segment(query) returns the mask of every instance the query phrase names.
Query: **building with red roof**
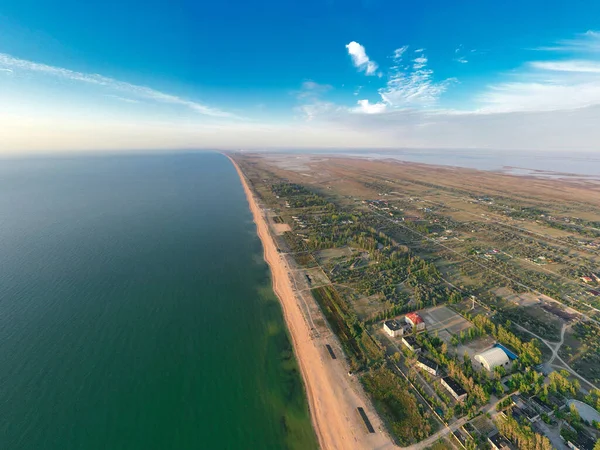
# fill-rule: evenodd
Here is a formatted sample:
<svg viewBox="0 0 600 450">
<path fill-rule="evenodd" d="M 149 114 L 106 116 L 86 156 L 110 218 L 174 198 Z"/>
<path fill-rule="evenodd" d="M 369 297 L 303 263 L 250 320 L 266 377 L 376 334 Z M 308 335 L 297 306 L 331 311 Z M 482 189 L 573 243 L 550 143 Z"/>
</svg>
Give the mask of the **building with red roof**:
<svg viewBox="0 0 600 450">
<path fill-rule="evenodd" d="M 416 328 L 416 330 L 424 330 L 425 328 L 425 323 L 421 316 L 415 312 L 411 312 L 411 313 L 406 314 L 405 319 L 406 322 Z"/>
</svg>

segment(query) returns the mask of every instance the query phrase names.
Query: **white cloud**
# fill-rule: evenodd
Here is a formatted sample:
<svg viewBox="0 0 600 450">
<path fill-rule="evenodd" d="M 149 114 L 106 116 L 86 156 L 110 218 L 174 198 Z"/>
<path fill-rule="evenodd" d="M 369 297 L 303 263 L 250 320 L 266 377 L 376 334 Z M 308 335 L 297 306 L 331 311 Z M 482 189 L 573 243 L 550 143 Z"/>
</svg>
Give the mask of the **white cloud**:
<svg viewBox="0 0 600 450">
<path fill-rule="evenodd" d="M 600 61 L 596 59 L 580 60 L 533 61 L 525 64 L 510 75 L 507 81 L 492 85 L 476 99 L 481 103 L 481 112 L 542 111 L 552 111 L 582 108 L 600 104 Z"/>
<path fill-rule="evenodd" d="M 354 66 L 358 68 L 359 70 L 364 71 L 366 75 L 375 75 L 378 68 L 378 65 L 367 56 L 364 46 L 354 41 L 353 41 L 346 45 L 346 49 L 348 50 L 348 54 L 351 56 Z"/>
<path fill-rule="evenodd" d="M 454 59 L 454 61 L 464 64 L 468 63 L 469 61 L 463 56 L 459 56 L 459 57 Z"/>
<path fill-rule="evenodd" d="M 368 99 L 358 100 L 357 104 L 360 105 L 351 111 L 360 113 L 371 114 L 379 114 L 385 112 L 387 108 L 386 104 L 381 102 L 375 103 L 370 103 Z"/>
<path fill-rule="evenodd" d="M 402 57 L 406 51 L 407 47 L 402 47 L 394 52 L 394 64 L 391 68 L 385 88 L 380 89 L 379 93 L 383 102 L 394 108 L 421 107 L 430 107 L 435 105 L 439 98 L 447 89 L 454 79 L 448 79 L 438 82 L 434 81 L 432 70 L 427 68 L 428 59 L 421 50 L 417 57 L 412 60 L 412 65 L 406 66 L 402 66 Z"/>
<path fill-rule="evenodd" d="M 600 73 L 600 62 L 595 61 L 577 60 L 569 60 L 565 61 L 539 61 L 531 62 L 530 66 L 535 69 L 552 71 L 563 72 L 595 73 Z"/>
<path fill-rule="evenodd" d="M 552 111 L 574 109 L 600 104 L 600 82 L 569 84 L 559 84 L 539 82 L 508 82 L 491 86 L 487 91 L 479 96 L 479 100 L 484 104 L 480 111 L 486 113 L 493 112 L 538 111 Z"/>
<path fill-rule="evenodd" d="M 423 68 L 427 65 L 428 59 L 425 57 L 418 57 L 413 60 L 413 68 L 414 70 L 418 70 Z"/>
<path fill-rule="evenodd" d="M 43 75 L 61 78 L 69 81 L 90 84 L 110 90 L 124 93 L 128 95 L 164 103 L 183 106 L 201 114 L 214 117 L 231 118 L 237 118 L 235 115 L 197 102 L 173 95 L 164 93 L 147 87 L 132 84 L 97 74 L 91 74 L 74 71 L 64 68 L 56 67 L 16 58 L 7 54 L 0 53 L 0 69 L 11 71 L 16 73 L 21 72 L 38 73 Z"/>
<path fill-rule="evenodd" d="M 396 61 L 400 61 L 404 53 L 407 51 L 408 47 L 409 46 L 405 46 L 398 48 L 394 51 L 393 58 Z"/>
<path fill-rule="evenodd" d="M 551 46 L 539 47 L 535 50 L 555 52 L 562 52 L 586 54 L 600 52 L 600 32 L 592 30 L 588 30 L 587 32 L 576 35 L 573 39 L 562 40 L 557 42 Z"/>
</svg>

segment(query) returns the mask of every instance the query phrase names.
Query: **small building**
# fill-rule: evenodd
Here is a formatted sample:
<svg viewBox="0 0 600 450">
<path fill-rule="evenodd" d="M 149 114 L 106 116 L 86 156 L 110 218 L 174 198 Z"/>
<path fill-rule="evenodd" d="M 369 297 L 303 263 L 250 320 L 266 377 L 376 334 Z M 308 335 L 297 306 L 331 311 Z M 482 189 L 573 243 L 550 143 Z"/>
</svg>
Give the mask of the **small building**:
<svg viewBox="0 0 600 450">
<path fill-rule="evenodd" d="M 384 322 L 383 328 L 386 333 L 390 336 L 393 337 L 402 336 L 404 330 L 402 325 L 395 320 L 388 320 Z"/>
<path fill-rule="evenodd" d="M 457 401 L 461 402 L 467 397 L 467 393 L 463 387 L 459 384 L 452 378 L 448 376 L 441 379 L 441 383 L 448 391 Z"/>
<path fill-rule="evenodd" d="M 540 419 L 540 415 L 537 410 L 533 408 L 522 398 L 518 395 L 513 395 L 511 398 L 513 402 L 512 413 L 513 417 L 517 418 L 517 420 L 521 420 L 523 418 L 527 419 L 530 423 L 534 423 Z"/>
<path fill-rule="evenodd" d="M 416 328 L 417 332 L 425 329 L 425 323 L 421 316 L 414 312 L 406 314 L 405 319 L 406 323 Z"/>
<path fill-rule="evenodd" d="M 438 364 L 428 358 L 427 358 L 423 356 L 419 356 L 417 360 L 417 366 L 431 374 L 435 376 L 437 376 L 438 372 Z"/>
<path fill-rule="evenodd" d="M 582 276 L 581 279 L 586 283 L 591 283 L 593 281 L 591 277 L 587 276 Z"/>
<path fill-rule="evenodd" d="M 490 444 L 492 449 L 495 450 L 510 450 L 510 446 L 508 440 L 503 436 L 499 433 L 496 433 L 488 437 L 488 441 Z"/>
<path fill-rule="evenodd" d="M 554 414 L 554 412 L 552 408 L 551 408 L 542 401 L 539 397 L 535 396 L 534 396 L 529 399 L 529 403 L 532 408 L 536 409 L 537 412 L 541 414 L 545 414 L 550 416 Z"/>
<path fill-rule="evenodd" d="M 413 352 L 420 352 L 421 349 L 417 342 L 415 337 L 413 336 L 404 336 L 402 339 L 402 343 Z"/>
<path fill-rule="evenodd" d="M 487 371 L 491 372 L 497 367 L 504 367 L 507 371 L 510 366 L 510 360 L 508 356 L 501 348 L 497 347 L 493 347 L 475 356 L 475 360 L 479 362 Z"/>
</svg>

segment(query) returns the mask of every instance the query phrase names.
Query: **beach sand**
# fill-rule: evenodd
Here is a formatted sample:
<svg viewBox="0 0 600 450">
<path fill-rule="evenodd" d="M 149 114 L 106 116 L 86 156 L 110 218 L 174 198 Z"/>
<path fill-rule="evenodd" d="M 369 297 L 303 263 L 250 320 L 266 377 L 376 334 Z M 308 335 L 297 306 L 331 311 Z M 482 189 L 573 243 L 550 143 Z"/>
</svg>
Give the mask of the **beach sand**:
<svg viewBox="0 0 600 450">
<path fill-rule="evenodd" d="M 284 257 L 278 252 L 263 211 L 258 204 L 242 172 L 236 163 L 230 158 L 235 167 L 243 185 L 264 251 L 264 258 L 271 270 L 274 291 L 281 302 L 283 313 L 293 345 L 305 386 L 312 422 L 321 448 L 325 450 L 334 449 L 386 449 L 395 447 L 385 430 L 381 421 L 356 378 L 348 376 L 348 368 L 342 356 L 339 343 L 324 325 L 324 332 L 312 333 L 298 296 L 294 290 L 290 277 L 290 269 Z M 357 411 L 357 407 L 363 407 L 377 432 L 369 434 Z M 331 359 L 325 347 L 326 342 L 330 344 L 338 351 L 339 357 L 335 360 Z"/>
</svg>

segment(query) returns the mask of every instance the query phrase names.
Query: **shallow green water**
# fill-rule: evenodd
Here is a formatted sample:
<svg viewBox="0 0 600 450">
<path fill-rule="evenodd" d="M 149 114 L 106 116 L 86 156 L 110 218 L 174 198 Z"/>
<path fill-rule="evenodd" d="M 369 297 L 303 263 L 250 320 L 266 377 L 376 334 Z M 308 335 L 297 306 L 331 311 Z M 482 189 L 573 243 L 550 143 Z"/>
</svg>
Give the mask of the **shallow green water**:
<svg viewBox="0 0 600 450">
<path fill-rule="evenodd" d="M 241 185 L 230 162 L 219 154 L 183 154 L 175 155 L 79 157 L 0 161 L 0 449 L 214 449 L 315 448 L 315 443 L 302 386 L 277 300 L 271 290 L 268 270 Z"/>
</svg>

